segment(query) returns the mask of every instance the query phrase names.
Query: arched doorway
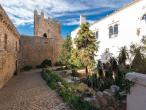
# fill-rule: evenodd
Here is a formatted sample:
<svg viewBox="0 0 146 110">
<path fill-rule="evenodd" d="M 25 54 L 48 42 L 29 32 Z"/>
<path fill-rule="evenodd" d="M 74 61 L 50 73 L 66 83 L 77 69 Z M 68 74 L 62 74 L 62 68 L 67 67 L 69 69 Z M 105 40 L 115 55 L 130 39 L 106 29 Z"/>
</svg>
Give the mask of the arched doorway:
<svg viewBox="0 0 146 110">
<path fill-rule="evenodd" d="M 44 32 L 43 37 L 47 38 L 47 34 L 45 33 Z"/>
</svg>

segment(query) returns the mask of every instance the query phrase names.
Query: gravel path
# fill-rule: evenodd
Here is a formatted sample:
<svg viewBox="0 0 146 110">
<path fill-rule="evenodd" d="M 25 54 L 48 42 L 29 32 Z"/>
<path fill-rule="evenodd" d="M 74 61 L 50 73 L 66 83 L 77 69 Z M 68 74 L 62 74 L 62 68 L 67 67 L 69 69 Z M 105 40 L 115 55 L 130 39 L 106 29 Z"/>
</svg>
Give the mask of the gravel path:
<svg viewBox="0 0 146 110">
<path fill-rule="evenodd" d="M 40 73 L 40 70 L 32 70 L 32 71 L 20 73 L 18 76 L 14 76 L 1 90 L 0 88 L 0 110 L 70 110 L 69 108 L 55 92 L 48 88 L 48 87 L 45 82 L 41 77 L 39 73 Z"/>
</svg>

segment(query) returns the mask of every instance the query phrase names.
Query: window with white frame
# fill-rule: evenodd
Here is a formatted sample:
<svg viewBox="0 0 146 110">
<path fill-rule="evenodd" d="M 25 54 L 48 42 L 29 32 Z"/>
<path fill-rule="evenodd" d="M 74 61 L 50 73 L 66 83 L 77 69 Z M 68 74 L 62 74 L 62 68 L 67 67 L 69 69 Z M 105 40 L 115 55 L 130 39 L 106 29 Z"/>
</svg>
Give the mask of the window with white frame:
<svg viewBox="0 0 146 110">
<path fill-rule="evenodd" d="M 118 24 L 113 25 L 115 26 L 110 26 L 109 29 L 109 38 L 112 38 L 114 36 L 115 38 L 118 34 L 118 29 L 119 31 L 118 26 Z"/>
</svg>

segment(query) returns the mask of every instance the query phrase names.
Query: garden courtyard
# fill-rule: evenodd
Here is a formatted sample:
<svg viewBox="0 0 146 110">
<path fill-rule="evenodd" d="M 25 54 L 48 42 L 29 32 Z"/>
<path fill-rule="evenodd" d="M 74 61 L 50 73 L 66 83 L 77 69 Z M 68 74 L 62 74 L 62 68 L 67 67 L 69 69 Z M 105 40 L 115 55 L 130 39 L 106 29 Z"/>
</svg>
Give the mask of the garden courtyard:
<svg viewBox="0 0 146 110">
<path fill-rule="evenodd" d="M 104 58 L 101 60 L 95 61 L 96 54 L 94 53 L 98 52 L 99 42 L 97 41 L 93 32 L 89 30 L 89 24 L 87 23 L 81 25 L 81 29 L 79 31 L 78 36 L 75 40 L 76 49 L 72 47 L 72 41 L 69 34 L 64 41 L 60 55 L 57 62 L 54 65 L 49 59 L 45 59 L 41 64 L 34 67 L 30 65 L 26 65 L 17 76 L 13 77 L 0 91 L 0 110 L 127 110 L 127 103 L 132 102 L 132 101 L 127 102 L 127 96 L 133 93 L 132 88 L 136 88 L 135 84 L 137 84 L 137 77 L 141 80 L 145 79 L 145 75 L 137 73 L 145 73 L 146 61 L 145 57 L 143 56 L 145 52 L 146 40 L 145 38 L 143 38 L 140 45 L 135 44 L 131 44 L 129 51 L 125 46 L 120 49 L 118 57 L 113 57 L 108 49 L 104 52 Z M 127 74 L 131 76 L 132 79 L 127 79 Z M 128 59 L 132 61 L 128 65 L 127 63 Z M 138 90 L 145 90 L 145 88 L 141 89 L 137 88 Z M 134 94 L 138 94 L 142 92 L 138 92 L 137 92 Z M 133 95 L 131 99 L 135 96 L 138 95 Z M 142 84 L 146 81 L 142 82 Z"/>
<path fill-rule="evenodd" d="M 19 0 L 19 2 L 7 0 L 0 3 L 0 82 L 0 110 L 146 110 L 145 106 L 146 102 L 146 23 L 146 0 L 133 0 L 133 2 L 127 2 L 128 0 L 118 2 L 105 0 L 101 2 L 101 0 L 91 0 L 90 3 L 86 0 L 61 0 L 56 1 L 46 0 L 43 2 L 40 0 Z"/>
</svg>

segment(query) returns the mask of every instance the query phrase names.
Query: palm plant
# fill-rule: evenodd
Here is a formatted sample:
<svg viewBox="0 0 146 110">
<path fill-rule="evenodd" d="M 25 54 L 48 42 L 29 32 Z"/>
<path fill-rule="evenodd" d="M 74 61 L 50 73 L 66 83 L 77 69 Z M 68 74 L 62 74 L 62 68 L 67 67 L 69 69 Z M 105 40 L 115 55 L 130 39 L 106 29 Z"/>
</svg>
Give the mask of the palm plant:
<svg viewBox="0 0 146 110">
<path fill-rule="evenodd" d="M 126 65 L 126 61 L 129 56 L 127 50 L 125 46 L 121 48 L 119 54 L 118 63 L 121 65 L 125 66 Z"/>
</svg>

